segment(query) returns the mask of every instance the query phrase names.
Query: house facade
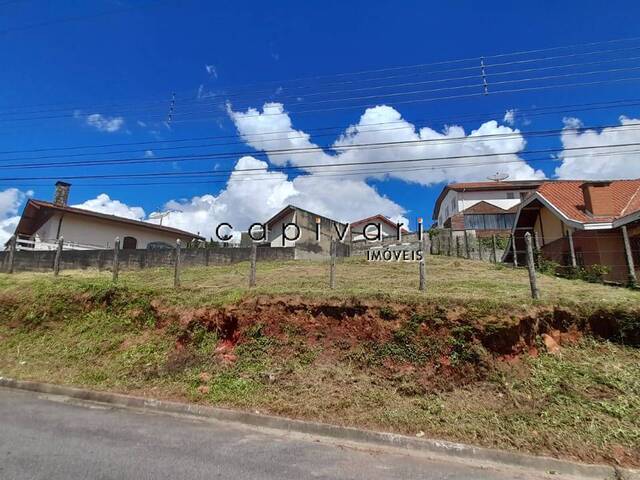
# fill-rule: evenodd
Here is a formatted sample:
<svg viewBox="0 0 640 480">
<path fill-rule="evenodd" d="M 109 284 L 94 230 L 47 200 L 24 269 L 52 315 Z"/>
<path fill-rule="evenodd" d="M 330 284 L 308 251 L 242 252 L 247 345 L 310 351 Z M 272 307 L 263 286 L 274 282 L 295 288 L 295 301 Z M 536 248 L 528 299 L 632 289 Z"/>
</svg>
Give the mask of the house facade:
<svg viewBox="0 0 640 480">
<path fill-rule="evenodd" d="M 522 264 L 525 260 L 525 249 L 524 236 L 528 231 L 533 235 L 537 247 L 544 258 L 568 267 L 585 267 L 600 265 L 607 267 L 609 272 L 604 279 L 619 283 L 626 283 L 640 274 L 640 179 L 632 180 L 590 181 L 566 181 L 544 182 L 519 208 L 513 231 L 518 260 Z M 505 256 L 504 261 L 513 261 L 513 245 Z"/>
<path fill-rule="evenodd" d="M 332 238 L 338 241 L 338 256 L 347 254 L 349 234 L 347 230 L 340 241 L 338 232 L 342 232 L 347 228 L 346 224 L 292 205 L 288 205 L 265 222 L 267 229 L 267 243 L 273 247 L 296 247 L 295 259 L 308 259 L 329 257 Z M 319 240 L 315 235 L 319 228 Z"/>
<path fill-rule="evenodd" d="M 382 214 L 378 214 L 376 215 L 361 219 L 350 223 L 350 237 L 352 241 L 361 241 L 365 240 L 365 230 L 368 238 L 374 238 L 378 233 L 378 227 L 382 238 L 397 237 L 397 224 Z M 409 233 L 408 229 L 401 227 L 401 234 Z"/>
<path fill-rule="evenodd" d="M 113 248 L 116 236 L 120 238 L 121 249 L 139 249 L 174 246 L 178 238 L 185 244 L 194 240 L 205 240 L 199 235 L 173 228 L 136 220 L 91 211 L 67 206 L 70 184 L 58 181 L 53 202 L 32 199 L 28 200 L 16 229 L 17 248 L 21 250 L 52 250 L 57 248 L 58 239 L 64 238 L 64 249 L 88 250 Z"/>
<path fill-rule="evenodd" d="M 493 182 L 484 182 L 455 183 L 445 186 L 436 201 L 432 218 L 438 228 L 450 229 L 454 232 L 470 231 L 479 237 L 501 234 L 508 235 L 514 223 L 518 205 L 540 185 L 542 181 L 507 181 Z"/>
</svg>

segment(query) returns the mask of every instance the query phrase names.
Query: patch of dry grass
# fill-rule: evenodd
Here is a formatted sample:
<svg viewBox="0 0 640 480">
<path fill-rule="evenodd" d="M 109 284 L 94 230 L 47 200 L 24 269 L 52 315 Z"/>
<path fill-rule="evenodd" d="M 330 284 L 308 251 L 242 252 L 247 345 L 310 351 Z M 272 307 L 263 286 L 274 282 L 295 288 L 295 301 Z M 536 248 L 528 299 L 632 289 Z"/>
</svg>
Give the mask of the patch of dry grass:
<svg viewBox="0 0 640 480">
<path fill-rule="evenodd" d="M 390 263 L 368 262 L 362 259 L 345 259 L 337 264 L 337 289 L 328 289 L 328 262 L 296 261 L 258 263 L 257 288 L 248 290 L 248 274 L 249 266 L 247 262 L 229 265 L 185 268 L 182 273 L 180 290 L 173 289 L 173 269 L 166 268 L 121 272 L 119 283 L 136 288 L 149 289 L 164 296 L 169 302 L 177 304 L 220 304 L 236 301 L 247 295 L 297 295 L 313 298 L 334 298 L 391 299 L 407 302 L 440 302 L 444 304 L 476 303 L 490 308 L 494 306 L 510 306 L 525 307 L 533 304 L 526 270 L 455 258 L 435 256 L 427 260 L 427 292 L 418 292 L 418 267 L 416 263 Z M 544 304 L 617 306 L 630 307 L 640 304 L 640 291 L 538 275 L 539 285 L 542 297 L 538 303 Z M 17 289 L 44 286 L 54 282 L 70 286 L 96 282 L 110 282 L 110 272 L 84 271 L 65 271 L 56 280 L 49 273 L 20 273 L 12 275 L 0 274 L 0 289 Z"/>
</svg>

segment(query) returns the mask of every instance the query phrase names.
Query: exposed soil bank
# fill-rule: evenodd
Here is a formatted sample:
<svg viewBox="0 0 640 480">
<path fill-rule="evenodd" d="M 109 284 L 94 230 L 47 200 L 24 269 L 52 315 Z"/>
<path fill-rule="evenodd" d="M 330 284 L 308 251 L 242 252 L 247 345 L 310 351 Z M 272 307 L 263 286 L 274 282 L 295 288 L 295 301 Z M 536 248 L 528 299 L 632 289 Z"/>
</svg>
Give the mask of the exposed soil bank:
<svg viewBox="0 0 640 480">
<path fill-rule="evenodd" d="M 203 329 L 216 335 L 220 342 L 216 351 L 224 360 L 234 361 L 233 349 L 262 335 L 285 344 L 293 337 L 320 351 L 325 360 L 347 360 L 356 361 L 387 376 L 412 372 L 420 391 L 450 388 L 484 378 L 497 362 L 517 362 L 521 355 L 535 356 L 544 351 L 555 354 L 564 346 L 576 344 L 584 334 L 637 347 L 640 341 L 640 311 L 611 311 L 599 310 L 585 315 L 562 308 L 538 308 L 525 313 L 478 317 L 474 311 L 461 308 L 447 310 L 434 305 L 411 306 L 396 304 L 369 302 L 338 303 L 314 302 L 298 298 L 274 298 L 268 297 L 247 300 L 235 305 L 219 308 L 175 309 L 154 301 L 151 306 L 159 328 L 171 326 L 179 328 L 175 349 L 180 352 L 199 342 Z"/>
</svg>

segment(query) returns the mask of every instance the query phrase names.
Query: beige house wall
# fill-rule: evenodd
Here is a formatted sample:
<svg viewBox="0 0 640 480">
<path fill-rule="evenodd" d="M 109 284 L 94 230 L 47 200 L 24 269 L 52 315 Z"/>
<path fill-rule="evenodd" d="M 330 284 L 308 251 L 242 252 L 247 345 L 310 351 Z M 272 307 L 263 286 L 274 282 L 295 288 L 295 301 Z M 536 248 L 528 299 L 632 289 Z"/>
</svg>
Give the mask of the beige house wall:
<svg viewBox="0 0 640 480">
<path fill-rule="evenodd" d="M 171 232 L 164 232 L 119 222 L 106 220 L 69 213 L 56 213 L 35 233 L 42 241 L 55 240 L 58 236 L 58 228 L 60 229 L 59 234 L 68 242 L 94 246 L 101 248 L 112 248 L 116 237 L 120 237 L 121 245 L 126 235 L 137 239 L 136 249 L 145 249 L 150 242 L 163 242 L 174 246 L 178 238 L 185 243 L 191 240 L 191 236 L 181 236 Z"/>
<path fill-rule="evenodd" d="M 536 234 L 540 240 L 540 245 L 545 245 L 566 236 L 564 234 L 566 228 L 559 218 L 546 208 L 540 208 L 540 214 L 535 225 L 535 230 Z"/>
</svg>

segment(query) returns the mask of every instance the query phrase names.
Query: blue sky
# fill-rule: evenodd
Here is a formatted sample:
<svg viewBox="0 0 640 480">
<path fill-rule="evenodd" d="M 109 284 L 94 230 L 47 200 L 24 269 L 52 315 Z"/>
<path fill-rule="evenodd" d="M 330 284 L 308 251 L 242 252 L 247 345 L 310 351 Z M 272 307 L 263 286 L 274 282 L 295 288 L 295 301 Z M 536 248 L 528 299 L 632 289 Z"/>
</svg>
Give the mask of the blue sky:
<svg viewBox="0 0 640 480">
<path fill-rule="evenodd" d="M 27 0 L 0 4 L 0 112 L 0 143 L 2 152 L 74 146 L 166 141 L 199 137 L 229 137 L 208 142 L 237 144 L 161 151 L 172 143 L 110 148 L 130 153 L 86 156 L 93 159 L 144 158 L 147 149 L 156 157 L 220 152 L 252 152 L 252 146 L 238 136 L 238 128 L 224 108 L 225 95 L 236 113 L 251 107 L 261 110 L 265 101 L 282 102 L 295 130 L 309 132 L 314 145 L 328 146 L 335 141 L 342 129 L 314 137 L 316 129 L 357 124 L 366 110 L 363 106 L 339 110 L 298 113 L 314 95 L 297 100 L 294 79 L 475 57 L 640 36 L 638 2 L 575 2 L 385 2 L 381 1 L 319 2 L 241 2 L 96 0 L 89 2 Z M 370 102 L 392 108 L 417 128 L 428 127 L 440 133 L 446 124 L 463 126 L 467 134 L 489 120 L 521 131 L 528 150 L 562 146 L 560 135 L 529 139 L 526 132 L 563 128 L 563 117 L 576 116 L 586 125 L 618 125 L 621 114 L 632 119 L 639 117 L 639 105 L 539 116 L 525 113 L 540 107 L 640 98 L 639 82 L 627 82 L 400 104 L 396 100 L 419 98 L 415 96 L 374 99 Z M 199 222 L 234 220 L 245 223 L 249 216 L 277 208 L 299 185 L 286 185 L 231 195 L 212 210 L 210 197 L 200 202 L 204 195 L 218 196 L 225 183 L 185 184 L 178 181 L 160 186 L 94 185 L 107 180 L 71 180 L 73 205 L 94 200 L 93 206 L 131 215 L 130 207 L 141 207 L 146 213 L 173 208 L 202 214 Z M 228 159 L 66 168 L 4 169 L 0 177 L 26 180 L 0 180 L 0 190 L 15 189 L 0 206 L 4 221 L 16 217 L 27 195 L 50 199 L 54 180 L 34 180 L 38 176 L 66 178 L 78 175 L 231 169 L 242 154 Z M 444 178 L 421 172 L 422 178 L 364 178 L 360 181 L 374 187 L 377 197 L 368 204 L 413 221 L 418 216 L 430 217 L 434 200 L 445 181 L 460 179 L 454 171 Z M 325 186 L 305 186 L 307 201 L 332 189 L 341 200 L 323 199 L 317 207 L 345 217 L 352 202 L 354 215 L 367 212 L 367 190 L 355 188 L 348 195 L 335 182 Z M 368 85 L 362 81 L 379 73 L 302 81 L 306 93 L 322 91 L 324 83 L 350 79 L 349 90 Z M 585 170 L 585 176 L 608 175 L 640 176 L 639 169 L 605 166 L 596 171 Z M 0 154 L 2 162 L 24 162 L 38 155 L 59 155 L 67 151 L 47 151 L 39 153 Z M 640 50 L 601 55 L 602 59 L 627 57 L 626 67 L 640 66 Z M 640 45 L 633 42 L 552 52 L 565 54 Z M 539 161 L 530 165 L 552 179 L 559 161 Z M 168 129 L 164 124 L 172 91 L 176 92 L 175 121 Z M 504 123 L 504 111 L 516 110 L 514 124 Z M 618 67 L 617 63 L 584 67 L 582 71 Z M 195 217 L 176 218 L 177 226 L 188 227 Z M 254 157 L 273 166 L 273 160 L 254 151 Z M 569 63 L 595 59 L 588 56 L 560 60 Z M 198 90 L 220 101 L 195 98 Z M 582 167 L 572 166 L 567 176 L 576 176 Z M 239 213 L 237 203 L 244 197 L 247 206 Z M 640 76 L 632 70 L 613 76 Z M 104 192 L 112 202 L 95 201 Z M 490 87 L 496 79 L 488 68 Z M 516 58 L 534 59 L 535 53 Z M 533 62 L 525 68 L 547 65 Z M 487 176 L 479 170 L 478 181 Z"/>
</svg>

